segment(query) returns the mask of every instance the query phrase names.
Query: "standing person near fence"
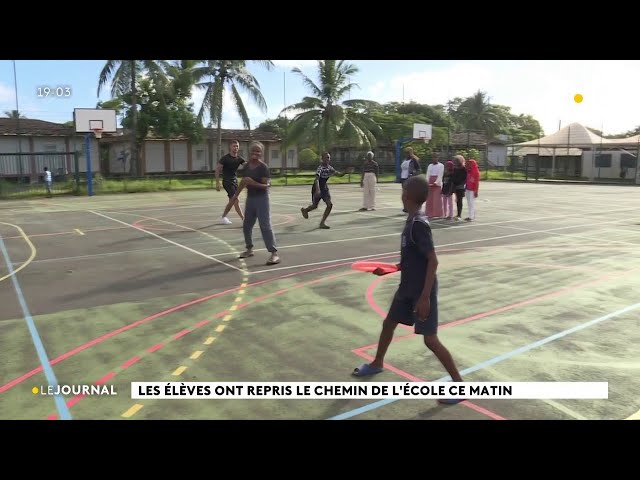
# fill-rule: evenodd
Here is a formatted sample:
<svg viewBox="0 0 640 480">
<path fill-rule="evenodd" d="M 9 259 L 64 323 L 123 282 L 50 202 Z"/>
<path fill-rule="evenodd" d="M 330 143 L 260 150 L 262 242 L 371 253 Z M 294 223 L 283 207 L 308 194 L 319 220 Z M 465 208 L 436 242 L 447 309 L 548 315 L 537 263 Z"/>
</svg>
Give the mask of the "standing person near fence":
<svg viewBox="0 0 640 480">
<path fill-rule="evenodd" d="M 406 158 L 402 161 L 400 168 L 401 168 L 401 172 L 400 176 L 401 180 L 401 184 L 404 185 L 404 184 L 409 177 L 409 167 L 412 159 Z"/>
<path fill-rule="evenodd" d="M 374 159 L 374 153 L 371 151 L 367 152 L 365 161 L 363 165 L 362 175 L 360 185 L 363 190 L 363 206 L 359 211 L 371 211 L 375 210 L 376 189 L 378 181 L 379 171 L 379 165 Z"/>
<path fill-rule="evenodd" d="M 259 142 L 253 142 L 250 147 L 250 159 L 244 170 L 244 176 L 236 193 L 230 200 L 228 207 L 238 201 L 238 196 L 246 186 L 247 192 L 243 224 L 243 232 L 245 240 L 246 249 L 239 258 L 247 258 L 254 256 L 253 249 L 252 231 L 257 219 L 266 248 L 272 254 L 265 264 L 270 265 L 280 263 L 274 234 L 271 223 L 269 187 L 270 189 L 270 174 L 268 166 L 262 161 L 264 146 Z"/>
<path fill-rule="evenodd" d="M 237 171 L 242 168 L 246 161 L 244 158 L 238 155 L 239 147 L 239 142 L 233 139 L 229 144 L 229 153 L 224 156 L 219 160 L 215 170 L 216 182 L 216 190 L 220 192 L 220 173 L 222 173 L 222 185 L 227 193 L 229 199 L 233 198 L 238 190 Z M 227 216 L 233 206 L 240 217 L 244 221 L 244 215 L 237 199 L 234 204 L 230 203 L 226 206 L 219 223 L 227 225 L 232 223 Z"/>
<path fill-rule="evenodd" d="M 421 169 L 419 161 L 420 159 L 415 154 L 411 147 L 407 147 L 405 150 L 405 159 L 401 165 L 401 172 L 402 186 L 410 177 L 421 174 Z M 406 164 L 406 176 L 404 176 L 404 169 Z M 407 210 L 403 207 L 403 212 L 407 214 Z"/>
<path fill-rule="evenodd" d="M 441 193 L 443 183 L 444 165 L 439 160 L 439 154 L 436 152 L 432 152 L 432 161 L 427 168 L 427 177 L 429 188 L 428 199 L 427 197 L 425 210 L 426 216 L 430 219 L 443 217 Z"/>
<path fill-rule="evenodd" d="M 480 179 L 480 173 L 479 168 L 475 159 L 469 159 L 466 166 L 467 173 L 466 180 L 466 197 L 468 209 L 468 216 L 464 219 L 467 221 L 472 221 L 475 219 L 476 209 L 476 199 L 478 195 Z"/>
<path fill-rule="evenodd" d="M 52 174 L 50 170 L 45 165 L 44 170 L 44 181 L 47 193 L 47 197 L 52 197 Z"/>
<path fill-rule="evenodd" d="M 465 188 L 467 173 L 465 166 L 465 158 L 461 155 L 456 155 L 454 158 L 454 170 L 452 178 L 454 186 L 454 191 L 456 198 L 457 212 L 457 216 L 454 217 L 456 221 L 462 220 L 461 219 L 463 204 L 463 199 L 465 195 Z"/>
<path fill-rule="evenodd" d="M 445 163 L 443 178 L 443 183 L 441 195 L 441 199 L 443 215 L 447 220 L 451 220 L 453 217 L 453 195 L 454 191 L 453 178 L 454 165 L 453 161 L 450 160 Z"/>
<path fill-rule="evenodd" d="M 332 176 L 344 176 L 344 174 L 336 170 L 330 165 L 331 157 L 330 152 L 323 152 L 321 163 L 317 168 L 315 180 L 312 186 L 312 204 L 305 208 L 301 208 L 301 212 L 304 218 L 308 219 L 309 212 L 317 209 L 321 198 L 326 206 L 323 216 L 320 223 L 319 228 L 324 229 L 329 229 L 330 227 L 326 225 L 326 221 L 333 207 L 331 196 L 328 185 L 328 179 Z"/>
</svg>

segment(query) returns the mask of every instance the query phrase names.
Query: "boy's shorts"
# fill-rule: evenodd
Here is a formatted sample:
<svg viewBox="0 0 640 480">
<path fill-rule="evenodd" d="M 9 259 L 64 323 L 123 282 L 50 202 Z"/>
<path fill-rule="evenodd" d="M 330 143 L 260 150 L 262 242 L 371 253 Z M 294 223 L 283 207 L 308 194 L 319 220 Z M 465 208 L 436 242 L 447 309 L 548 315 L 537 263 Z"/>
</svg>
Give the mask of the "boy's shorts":
<svg viewBox="0 0 640 480">
<path fill-rule="evenodd" d="M 325 188 L 320 190 L 320 192 L 312 188 L 312 204 L 316 207 L 318 206 L 321 199 L 326 204 L 331 203 L 331 197 L 329 189 Z"/>
<path fill-rule="evenodd" d="M 438 324 L 438 311 L 437 294 L 433 291 L 430 297 L 430 309 L 426 320 L 420 322 L 414 310 L 419 298 L 406 297 L 396 292 L 387 315 L 387 320 L 393 321 L 410 326 L 414 326 L 415 333 L 421 335 L 433 335 L 437 334 Z"/>
</svg>

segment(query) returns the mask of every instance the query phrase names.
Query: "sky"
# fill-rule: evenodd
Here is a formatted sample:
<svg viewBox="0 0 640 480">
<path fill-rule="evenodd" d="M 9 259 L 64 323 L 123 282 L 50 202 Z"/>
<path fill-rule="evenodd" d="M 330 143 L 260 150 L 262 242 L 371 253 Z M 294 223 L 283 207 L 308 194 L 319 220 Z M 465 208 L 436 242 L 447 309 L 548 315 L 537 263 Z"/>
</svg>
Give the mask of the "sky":
<svg viewBox="0 0 640 480">
<path fill-rule="evenodd" d="M 550 134 L 571 123 L 576 122 L 612 134 L 622 133 L 640 126 L 640 61 L 576 61 L 446 60 L 347 60 L 360 69 L 351 81 L 358 85 L 351 96 L 380 102 L 397 101 L 442 104 L 455 97 L 467 97 L 479 90 L 486 92 L 491 103 L 510 106 L 514 114 L 530 114 L 540 122 L 545 134 Z M 98 76 L 106 60 L 15 60 L 19 108 L 27 117 L 60 123 L 72 120 L 74 108 L 94 108 L 99 100 L 109 100 L 108 88 L 97 97 Z M 295 103 L 309 93 L 297 75 L 290 71 L 295 65 L 316 80 L 317 60 L 273 60 L 277 67 L 270 72 L 257 65 L 249 64 L 260 85 L 268 107 L 267 112 L 262 112 L 247 96 L 243 95 L 253 128 L 266 119 L 277 117 L 284 105 Z M 16 102 L 13 61 L 0 59 L 0 116 L 6 111 L 16 109 Z M 64 98 L 37 98 L 38 87 L 70 87 L 71 96 Z M 226 101 L 223 117 L 223 128 L 242 128 L 241 122 L 230 101 Z M 198 90 L 193 97 L 197 113 L 204 94 Z M 576 93 L 584 96 L 581 104 L 574 101 Z"/>
</svg>

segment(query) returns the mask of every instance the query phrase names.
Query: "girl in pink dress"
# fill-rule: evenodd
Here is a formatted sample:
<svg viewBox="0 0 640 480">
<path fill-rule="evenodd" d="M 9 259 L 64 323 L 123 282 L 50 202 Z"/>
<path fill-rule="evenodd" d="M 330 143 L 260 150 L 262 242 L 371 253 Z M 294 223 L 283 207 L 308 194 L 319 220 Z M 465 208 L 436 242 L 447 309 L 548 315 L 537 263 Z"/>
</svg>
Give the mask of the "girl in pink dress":
<svg viewBox="0 0 640 480">
<path fill-rule="evenodd" d="M 427 177 L 429 188 L 428 197 L 426 203 L 426 216 L 431 219 L 434 218 L 438 218 L 443 216 L 441 195 L 443 182 L 444 166 L 439 160 L 437 153 L 433 153 L 433 158 L 432 163 L 428 165 L 426 178 Z"/>
</svg>

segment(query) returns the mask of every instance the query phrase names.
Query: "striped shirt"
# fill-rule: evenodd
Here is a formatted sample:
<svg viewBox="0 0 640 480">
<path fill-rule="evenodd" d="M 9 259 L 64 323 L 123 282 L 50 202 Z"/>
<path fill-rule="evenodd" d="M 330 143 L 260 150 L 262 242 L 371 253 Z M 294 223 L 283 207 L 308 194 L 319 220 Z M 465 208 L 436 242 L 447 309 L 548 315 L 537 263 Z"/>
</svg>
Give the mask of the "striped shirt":
<svg viewBox="0 0 640 480">
<path fill-rule="evenodd" d="M 318 178 L 318 183 L 320 190 L 325 190 L 328 188 L 327 185 L 328 178 L 334 174 L 338 172 L 330 165 L 320 164 L 317 169 L 316 174 L 317 180 Z"/>
<path fill-rule="evenodd" d="M 373 173 L 377 175 L 379 174 L 379 166 L 377 162 L 372 160 L 373 161 L 365 161 L 364 163 L 363 170 L 363 174 L 366 173 Z"/>
</svg>

